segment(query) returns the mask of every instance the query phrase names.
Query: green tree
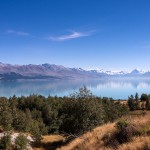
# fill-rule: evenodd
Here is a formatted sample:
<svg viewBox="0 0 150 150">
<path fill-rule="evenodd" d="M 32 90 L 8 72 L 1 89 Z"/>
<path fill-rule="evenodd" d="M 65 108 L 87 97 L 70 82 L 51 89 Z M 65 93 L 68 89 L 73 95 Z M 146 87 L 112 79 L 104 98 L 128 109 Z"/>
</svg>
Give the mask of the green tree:
<svg viewBox="0 0 150 150">
<path fill-rule="evenodd" d="M 85 131 L 87 131 L 103 123 L 104 121 L 104 116 L 103 107 L 101 103 L 95 99 L 79 99 L 77 100 L 71 99 L 67 100 L 64 100 L 64 102 L 61 110 L 60 111 L 61 116 L 63 119 L 62 123 L 59 130 L 67 133 L 71 133 L 75 134 L 82 133 Z"/>
<path fill-rule="evenodd" d="M 131 111 L 135 110 L 134 100 L 134 96 L 132 94 L 129 98 L 128 96 L 128 104 L 129 108 Z"/>
<path fill-rule="evenodd" d="M 140 99 L 142 100 L 140 101 L 147 101 L 149 99 L 147 94 L 142 94 Z"/>
<path fill-rule="evenodd" d="M 128 105 L 130 110 L 132 111 L 140 109 L 139 103 L 139 99 L 138 94 L 137 92 L 135 95 L 135 99 L 133 95 L 132 94 L 129 98 L 128 96 Z"/>
<path fill-rule="evenodd" d="M 1 113 L 0 119 L 0 123 L 2 126 L 4 131 L 10 131 L 12 128 L 12 121 L 13 123 L 12 114 L 8 111 L 10 110 L 6 111 L 5 111 Z"/>
<path fill-rule="evenodd" d="M 103 105 L 104 113 L 105 113 L 104 117 L 105 123 L 110 122 L 112 122 L 118 118 L 122 117 L 124 115 L 128 114 L 129 110 L 129 108 L 125 105 L 121 104 L 118 100 L 118 102 L 113 101 L 115 100 L 111 100 L 104 98 L 102 100 L 100 98 L 100 101 L 102 101 Z"/>
<path fill-rule="evenodd" d="M 34 121 L 31 123 L 30 132 L 35 140 L 38 141 L 41 139 L 41 134 L 39 126 L 39 123 L 36 121 Z"/>
<path fill-rule="evenodd" d="M 149 111 L 150 109 L 150 95 L 148 95 L 148 97 L 146 101 L 146 107 Z"/>
<path fill-rule="evenodd" d="M 27 118 L 25 113 L 22 111 L 19 110 L 17 111 L 16 112 L 13 116 L 15 117 L 13 117 L 13 121 L 12 125 L 15 130 L 24 131 L 26 131 L 26 128 L 28 124 L 27 119 L 29 120 L 29 118 Z"/>
<path fill-rule="evenodd" d="M 88 99 L 93 97 L 92 92 L 89 90 L 88 90 L 86 86 L 79 88 L 79 91 L 72 94 L 71 93 L 71 98 L 78 99 L 80 98 L 81 99 L 85 98 L 83 99 Z"/>
<path fill-rule="evenodd" d="M 11 135 L 7 133 L 0 139 L 0 149 L 3 150 L 9 150 L 11 147 Z"/>
<path fill-rule="evenodd" d="M 16 139 L 15 142 L 15 150 L 26 150 L 27 149 L 27 145 L 29 142 L 29 141 L 25 135 L 21 134 L 19 134 Z"/>
<path fill-rule="evenodd" d="M 138 101 L 139 100 L 139 96 L 137 92 L 136 92 L 135 96 L 135 100 Z"/>
<path fill-rule="evenodd" d="M 140 100 L 141 98 L 142 104 L 142 108 L 143 110 L 147 108 L 145 107 L 148 107 L 149 103 L 148 100 L 149 102 L 149 98 L 147 94 L 142 94 Z"/>
</svg>

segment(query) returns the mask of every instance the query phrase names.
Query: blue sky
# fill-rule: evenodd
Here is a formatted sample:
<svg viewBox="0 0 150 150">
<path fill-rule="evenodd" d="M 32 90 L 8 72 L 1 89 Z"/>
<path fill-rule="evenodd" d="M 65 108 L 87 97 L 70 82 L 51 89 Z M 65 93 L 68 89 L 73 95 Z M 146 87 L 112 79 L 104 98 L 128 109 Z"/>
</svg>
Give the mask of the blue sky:
<svg viewBox="0 0 150 150">
<path fill-rule="evenodd" d="M 119 69 L 128 70 L 138 68 L 147 70 L 150 69 L 150 0 L 72 0 L 0 0 L 0 61 L 5 63 L 18 64 L 43 64 L 41 63 L 60 64 L 69 67 L 96 68 L 110 69 L 121 70 Z"/>
</svg>

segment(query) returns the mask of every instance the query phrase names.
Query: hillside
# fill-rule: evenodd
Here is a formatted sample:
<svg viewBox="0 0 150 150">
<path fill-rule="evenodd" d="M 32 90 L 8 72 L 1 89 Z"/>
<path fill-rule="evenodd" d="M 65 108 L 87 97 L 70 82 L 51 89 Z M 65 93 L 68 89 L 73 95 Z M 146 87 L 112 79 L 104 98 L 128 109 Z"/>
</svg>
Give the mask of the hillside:
<svg viewBox="0 0 150 150">
<path fill-rule="evenodd" d="M 137 92 L 134 97 L 132 94 L 127 101 L 115 101 L 111 98 L 103 97 L 96 97 L 85 87 L 83 87 L 69 97 L 50 97 L 52 96 L 46 97 L 39 95 L 31 95 L 26 97 L 24 96 L 18 97 L 14 96 L 9 98 L 0 97 L 0 105 L 1 103 L 0 112 L 0 132 L 4 136 L 0 138 L 0 149 L 7 149 L 11 148 L 15 150 L 16 146 L 21 146 L 23 140 L 23 146 L 28 146 L 26 145 L 32 146 L 34 150 L 82 150 L 111 150 L 115 149 L 121 150 L 125 150 L 129 149 L 134 150 L 149 150 L 150 146 L 148 142 L 149 142 L 150 138 L 150 110 L 150 95 L 142 94 L 140 99 Z M 15 143 L 11 142 L 11 138 L 15 133 L 19 133 L 19 135 L 15 141 Z M 26 135 L 30 135 L 34 141 L 30 143 L 27 140 L 27 139 Z"/>
<path fill-rule="evenodd" d="M 130 128 L 128 135 L 131 136 L 129 141 L 127 142 L 122 142 L 122 144 L 118 143 L 116 139 L 115 138 L 115 134 L 118 132 L 116 127 L 117 121 L 113 123 L 108 123 L 96 128 L 95 129 L 91 131 L 86 133 L 80 137 L 77 138 L 67 145 L 60 148 L 57 150 L 112 150 L 116 149 L 121 150 L 149 150 L 150 146 L 150 112 L 146 112 L 145 116 L 144 113 L 141 111 L 135 111 L 137 112 L 133 112 L 129 115 L 123 118 L 123 119 L 128 121 L 131 126 L 136 130 L 136 134 L 131 135 L 133 134 L 129 133 L 132 132 Z"/>
</svg>

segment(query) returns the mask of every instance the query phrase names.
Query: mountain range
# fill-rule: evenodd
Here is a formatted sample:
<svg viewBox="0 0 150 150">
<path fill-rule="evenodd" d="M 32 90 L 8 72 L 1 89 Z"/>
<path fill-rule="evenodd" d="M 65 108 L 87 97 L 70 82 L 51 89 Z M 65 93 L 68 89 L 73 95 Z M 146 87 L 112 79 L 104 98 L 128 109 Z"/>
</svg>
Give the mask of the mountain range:
<svg viewBox="0 0 150 150">
<path fill-rule="evenodd" d="M 119 72 L 108 71 L 98 70 L 85 70 L 81 68 L 70 68 L 59 65 L 51 64 L 47 64 L 47 63 L 39 65 L 35 65 L 31 64 L 27 65 L 15 65 L 0 63 L 0 78 L 1 80 L 14 79 L 48 79 L 46 78 L 53 79 L 82 79 L 105 78 L 111 78 L 115 77 L 120 78 L 137 78 L 141 77 L 146 78 L 150 78 L 150 71 L 144 72 L 137 69 L 136 69 L 130 72 L 119 71 Z"/>
</svg>

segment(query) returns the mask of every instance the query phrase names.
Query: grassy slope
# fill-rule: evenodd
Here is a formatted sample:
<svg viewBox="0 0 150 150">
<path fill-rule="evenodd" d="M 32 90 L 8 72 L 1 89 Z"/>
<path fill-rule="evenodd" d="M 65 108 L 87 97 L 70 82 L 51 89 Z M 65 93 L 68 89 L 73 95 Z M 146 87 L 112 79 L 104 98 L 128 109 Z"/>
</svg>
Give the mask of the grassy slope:
<svg viewBox="0 0 150 150">
<path fill-rule="evenodd" d="M 107 137 L 113 135 L 113 133 L 117 130 L 115 126 L 116 122 L 113 123 L 109 123 L 102 126 L 96 128 L 90 132 L 88 132 L 82 136 L 78 138 L 77 138 L 67 145 L 60 148 L 58 149 L 61 150 L 110 150 L 114 148 L 107 147 L 103 139 L 106 135 Z M 146 115 L 144 116 L 142 115 L 142 111 L 136 111 L 138 112 L 134 112 L 124 118 L 128 120 L 131 123 L 135 125 L 135 126 L 142 134 L 137 136 L 133 136 L 130 142 L 119 145 L 118 150 L 148 150 L 143 148 L 147 145 L 149 148 L 150 146 L 150 112 L 146 112 Z"/>
<path fill-rule="evenodd" d="M 50 150 L 48 149 L 52 150 L 57 149 L 55 148 L 62 144 L 65 139 L 63 136 L 59 135 L 45 135 L 47 136 L 43 136 L 41 140 L 40 144 L 33 148 L 33 150 Z"/>
</svg>

